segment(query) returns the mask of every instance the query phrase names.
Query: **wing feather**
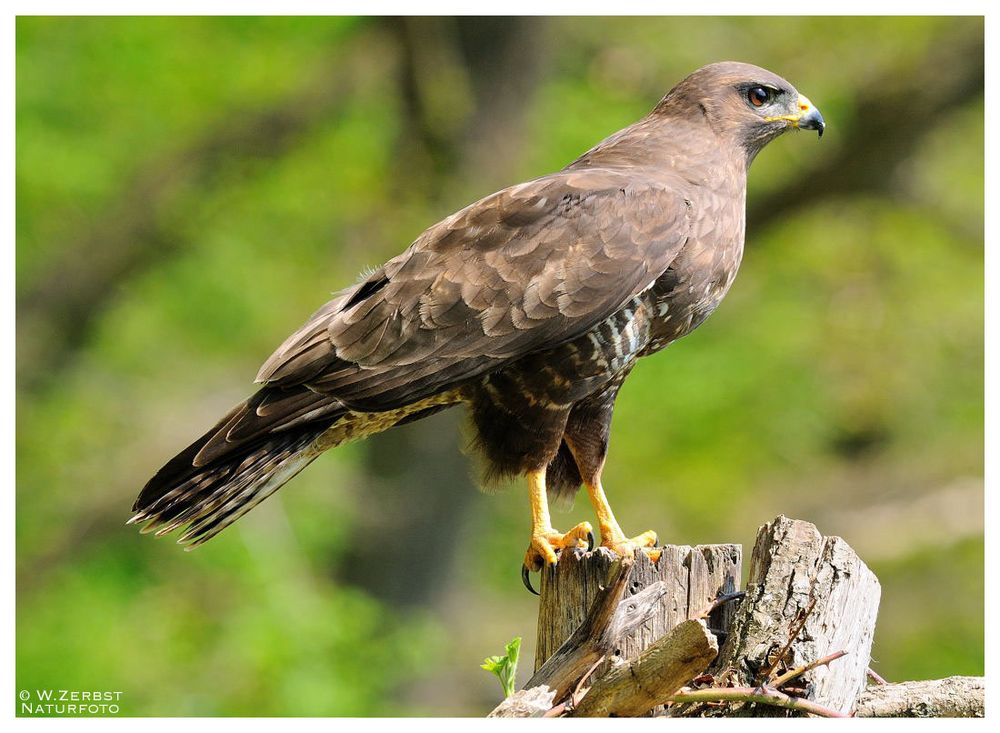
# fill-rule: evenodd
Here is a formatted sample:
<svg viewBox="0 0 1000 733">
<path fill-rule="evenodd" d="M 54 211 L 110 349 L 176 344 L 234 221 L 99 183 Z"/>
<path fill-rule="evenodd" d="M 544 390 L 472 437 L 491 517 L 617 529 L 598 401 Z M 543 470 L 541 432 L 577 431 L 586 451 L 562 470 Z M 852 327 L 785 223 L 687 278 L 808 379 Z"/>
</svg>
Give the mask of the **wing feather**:
<svg viewBox="0 0 1000 733">
<path fill-rule="evenodd" d="M 423 398 L 527 354 L 552 347 L 585 333 L 664 272 L 686 243 L 689 229 L 689 209 L 680 193 L 660 177 L 642 178 L 633 171 L 569 170 L 506 189 L 469 206 L 427 230 L 405 252 L 386 263 L 363 282 L 336 295 L 268 359 L 257 380 L 279 385 L 302 383 L 355 409 L 384 410 Z"/>
</svg>

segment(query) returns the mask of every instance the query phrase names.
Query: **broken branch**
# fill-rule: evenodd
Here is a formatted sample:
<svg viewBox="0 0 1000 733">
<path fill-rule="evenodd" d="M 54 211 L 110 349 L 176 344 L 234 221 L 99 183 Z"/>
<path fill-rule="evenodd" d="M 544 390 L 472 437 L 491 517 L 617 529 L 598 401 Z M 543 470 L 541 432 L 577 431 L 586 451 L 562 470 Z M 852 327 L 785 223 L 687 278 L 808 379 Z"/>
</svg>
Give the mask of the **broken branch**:
<svg viewBox="0 0 1000 733">
<path fill-rule="evenodd" d="M 656 706 L 664 704 L 670 695 L 703 671 L 718 654 L 718 643 L 702 620 L 687 620 L 647 649 L 634 660 L 613 669 L 595 683 L 572 714 L 584 717 L 632 717 L 644 715 Z"/>
<path fill-rule="evenodd" d="M 760 703 L 823 717 L 837 718 L 850 716 L 802 698 L 793 697 L 767 686 L 762 687 L 746 687 L 710 688 L 681 692 L 670 696 L 667 701 L 673 703 L 716 703 L 720 702 L 741 703 Z"/>
</svg>

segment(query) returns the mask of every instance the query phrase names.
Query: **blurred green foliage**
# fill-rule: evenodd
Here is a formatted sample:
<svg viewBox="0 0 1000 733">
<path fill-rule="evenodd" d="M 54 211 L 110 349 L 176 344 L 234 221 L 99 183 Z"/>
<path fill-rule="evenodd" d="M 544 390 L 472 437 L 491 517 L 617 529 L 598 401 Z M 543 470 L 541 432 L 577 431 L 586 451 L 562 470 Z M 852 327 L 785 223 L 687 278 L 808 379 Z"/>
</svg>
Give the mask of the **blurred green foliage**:
<svg viewBox="0 0 1000 733">
<path fill-rule="evenodd" d="M 983 673 L 983 107 L 981 89 L 947 109 L 933 109 L 913 151 L 875 167 L 885 186 L 868 187 L 873 161 L 852 159 L 849 148 L 869 133 L 859 90 L 912 82 L 937 54 L 983 38 L 978 18 L 536 18 L 519 42 L 538 55 L 524 93 L 477 117 L 518 68 L 476 65 L 479 49 L 455 41 L 477 21 L 323 18 L 19 18 L 17 22 L 17 688 L 123 690 L 122 711 L 134 715 L 480 715 L 496 702 L 496 687 L 472 671 L 487 652 L 518 634 L 531 655 L 535 605 L 516 578 L 528 531 L 524 488 L 473 500 L 453 522 L 439 528 L 450 555 L 421 558 L 403 510 L 373 503 L 380 442 L 338 448 L 208 546 L 189 554 L 123 526 L 133 497 L 152 471 L 247 393 L 258 364 L 330 293 L 406 246 L 425 226 L 496 188 L 559 168 L 605 136 L 643 115 L 675 81 L 705 63 L 732 57 L 766 66 L 789 78 L 822 109 L 829 125 L 826 137 L 788 136 L 765 150 L 751 172 L 749 204 L 806 186 L 810 195 L 772 220 L 750 217 L 744 267 L 724 305 L 698 332 L 638 366 L 620 396 L 605 483 L 626 530 L 654 527 L 670 542 L 752 541 L 757 527 L 779 512 L 815 521 L 824 533 L 844 535 L 881 577 L 883 600 L 872 666 L 889 679 Z M 404 607 L 343 576 L 358 555 L 412 575 L 432 563 L 445 578 L 440 591 Z M 856 190 L 831 193 L 808 171 L 835 159 L 858 176 Z M 443 494 L 470 490 L 468 471 L 436 477 Z M 452 434 L 453 422 L 436 420 L 406 429 L 409 436 Z M 583 500 L 559 524 L 591 519 Z M 405 475 L 385 493 L 416 491 L 417 481 Z M 253 144 L 238 142 L 246 124 L 263 131 Z"/>
</svg>

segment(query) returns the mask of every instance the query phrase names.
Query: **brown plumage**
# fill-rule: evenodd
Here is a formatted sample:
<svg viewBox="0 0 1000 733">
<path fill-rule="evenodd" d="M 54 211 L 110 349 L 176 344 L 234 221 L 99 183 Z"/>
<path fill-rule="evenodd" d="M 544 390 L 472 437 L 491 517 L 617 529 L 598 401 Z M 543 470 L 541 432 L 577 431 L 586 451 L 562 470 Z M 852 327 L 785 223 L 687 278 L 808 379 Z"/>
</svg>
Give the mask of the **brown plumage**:
<svg viewBox="0 0 1000 733">
<path fill-rule="evenodd" d="M 624 552 L 627 544 L 599 487 L 615 396 L 635 361 L 693 330 L 715 309 L 734 279 L 743 251 L 746 174 L 751 161 L 765 144 L 792 126 L 823 130 L 823 119 L 788 82 L 758 67 L 724 62 L 702 68 L 681 82 L 643 119 L 603 141 L 561 171 L 496 192 L 430 227 L 405 251 L 325 304 L 264 363 L 256 379 L 266 385 L 161 469 L 138 495 L 134 518 L 159 534 L 187 525 L 180 542 L 194 545 L 204 542 L 262 500 L 328 448 L 461 403 L 469 405 L 479 446 L 493 475 L 527 474 L 532 488 L 533 532 L 526 568 L 555 559 L 555 550 L 581 540 L 589 524 L 562 536 L 549 526 L 546 491 L 569 496 L 584 483 L 596 507 L 604 544 Z"/>
</svg>

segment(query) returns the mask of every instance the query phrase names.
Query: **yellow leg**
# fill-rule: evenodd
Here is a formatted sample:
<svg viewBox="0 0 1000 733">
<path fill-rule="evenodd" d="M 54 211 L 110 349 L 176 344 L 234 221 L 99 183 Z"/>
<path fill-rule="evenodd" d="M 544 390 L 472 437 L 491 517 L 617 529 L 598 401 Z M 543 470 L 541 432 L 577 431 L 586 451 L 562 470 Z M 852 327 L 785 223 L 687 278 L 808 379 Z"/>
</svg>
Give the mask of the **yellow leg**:
<svg viewBox="0 0 1000 733">
<path fill-rule="evenodd" d="M 611 508 L 599 479 L 593 484 L 585 484 L 597 517 L 601 536 L 601 546 L 606 547 L 620 555 L 631 554 L 638 548 L 653 548 L 657 542 L 657 536 L 655 532 L 650 530 L 632 538 L 627 538 L 617 521 Z M 650 549 L 647 553 L 654 562 L 659 559 L 660 551 Z"/>
<path fill-rule="evenodd" d="M 593 544 L 593 529 L 589 522 L 583 522 L 572 528 L 569 532 L 561 533 L 552 528 L 548 505 L 545 475 L 545 469 L 528 473 L 529 497 L 532 515 L 532 527 L 530 544 L 525 557 L 522 574 L 526 586 L 534 592 L 528 580 L 528 572 L 542 568 L 543 564 L 553 565 L 557 563 L 557 551 L 567 547 L 590 548 Z"/>
</svg>

